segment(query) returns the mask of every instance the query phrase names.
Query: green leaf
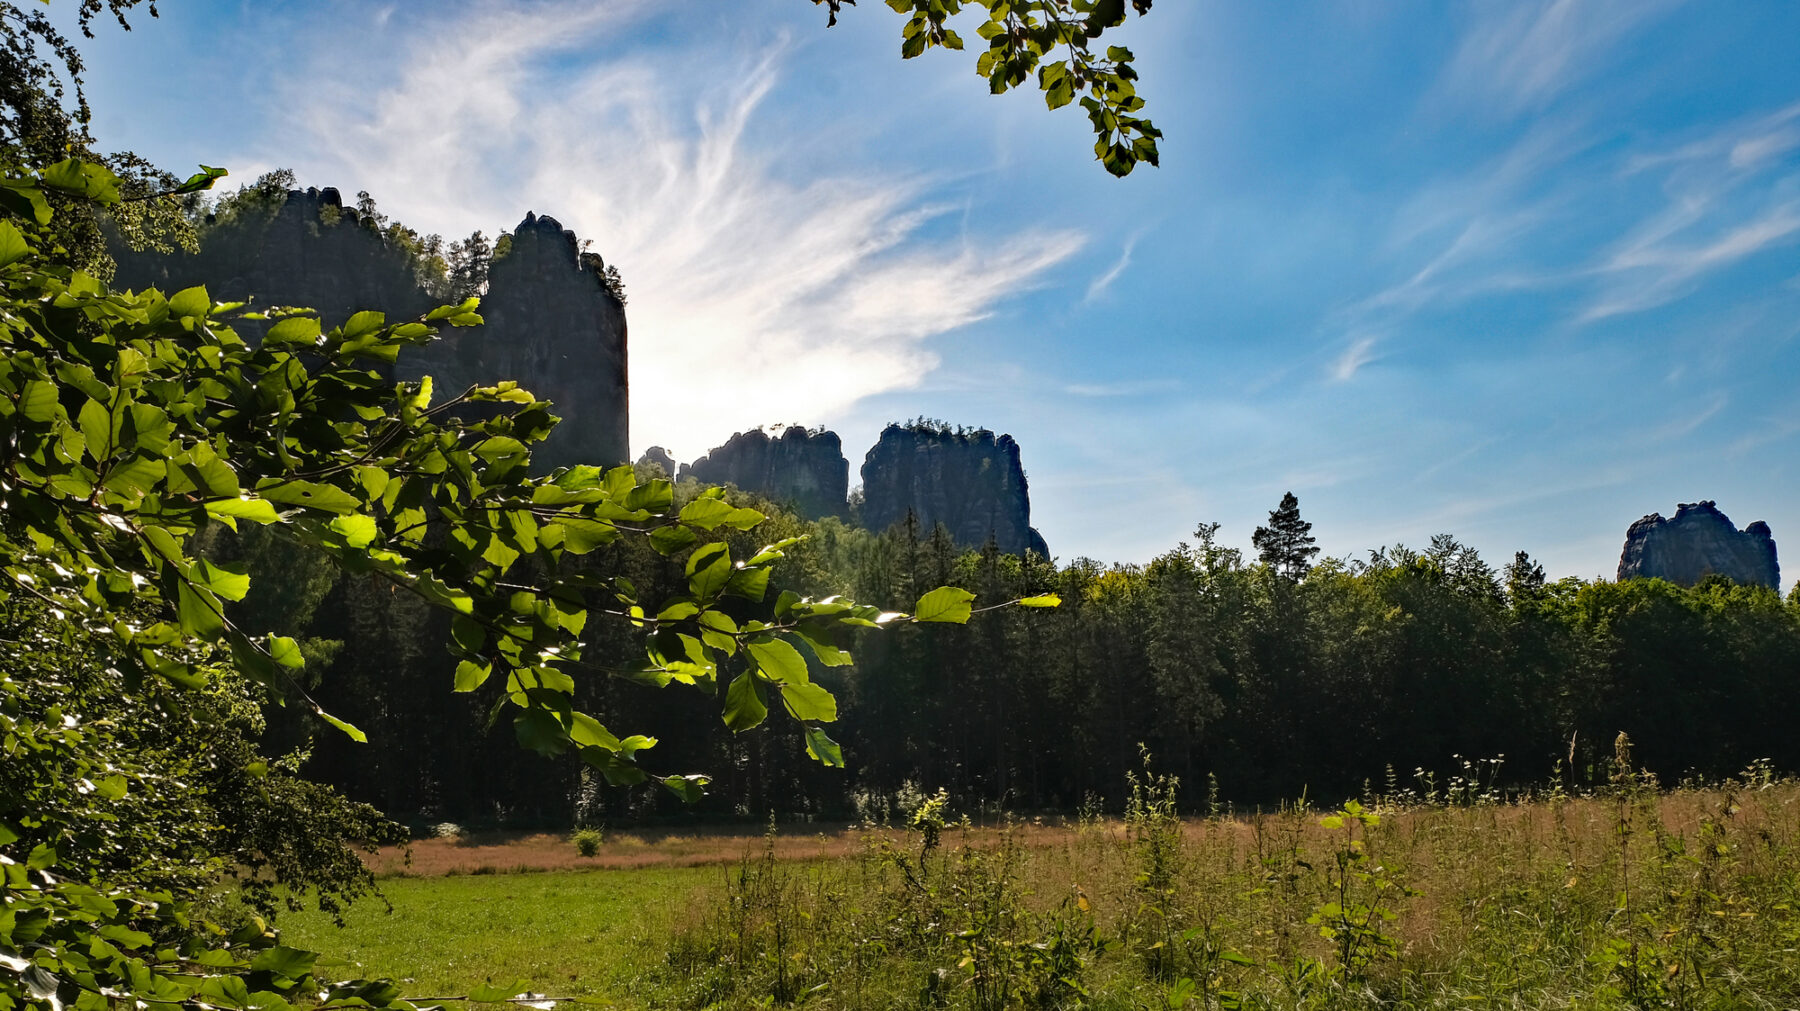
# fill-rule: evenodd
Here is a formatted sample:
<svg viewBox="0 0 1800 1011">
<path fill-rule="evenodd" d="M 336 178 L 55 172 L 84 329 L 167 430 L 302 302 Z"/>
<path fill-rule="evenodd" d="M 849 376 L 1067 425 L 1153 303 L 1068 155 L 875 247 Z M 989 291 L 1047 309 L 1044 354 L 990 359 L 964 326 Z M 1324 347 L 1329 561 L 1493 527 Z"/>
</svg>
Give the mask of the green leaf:
<svg viewBox="0 0 1800 1011">
<path fill-rule="evenodd" d="M 687 803 L 696 803 L 704 797 L 704 788 L 711 780 L 707 777 L 702 775 L 667 776 L 661 781 L 666 788 Z"/>
<path fill-rule="evenodd" d="M 373 517 L 362 514 L 352 514 L 335 517 L 329 524 L 328 528 L 342 536 L 346 545 L 356 549 L 364 548 L 372 543 L 378 532 L 376 521 Z"/>
<path fill-rule="evenodd" d="M 315 715 L 353 740 L 358 743 L 368 743 L 366 734 L 353 725 L 328 713 L 322 709 L 315 708 Z"/>
<path fill-rule="evenodd" d="M 306 507 L 339 514 L 353 513 L 362 506 L 358 498 L 335 486 L 300 480 L 263 479 L 256 490 L 260 496 L 275 503 Z"/>
<path fill-rule="evenodd" d="M 724 722 L 733 732 L 741 732 L 759 725 L 766 719 L 767 711 L 756 676 L 745 672 L 733 679 L 727 691 L 723 715 Z"/>
<path fill-rule="evenodd" d="M 733 506 L 717 498 L 696 498 L 690 502 L 680 511 L 679 518 L 682 523 L 710 531 L 726 521 L 735 510 Z"/>
<path fill-rule="evenodd" d="M 208 314 L 213 304 L 207 289 L 203 286 L 196 286 L 182 290 L 169 299 L 168 306 L 171 315 L 177 317 L 203 317 Z"/>
<path fill-rule="evenodd" d="M 658 528 L 651 533 L 650 540 L 653 549 L 665 556 L 671 556 L 698 542 L 699 536 L 686 526 L 666 526 Z"/>
<path fill-rule="evenodd" d="M 118 177 L 103 165 L 71 158 L 59 162 L 43 170 L 41 177 L 44 187 L 84 198 L 100 204 L 116 204 L 119 200 Z"/>
<path fill-rule="evenodd" d="M 815 726 L 807 726 L 806 731 L 807 753 L 826 767 L 842 768 L 846 766 L 839 745 L 825 733 L 823 729 Z"/>
<path fill-rule="evenodd" d="M 546 530 L 552 527 L 562 530 L 564 548 L 575 555 L 585 554 L 611 543 L 618 538 L 618 529 L 610 523 L 582 518 L 565 518 L 554 524 L 547 525 Z"/>
<path fill-rule="evenodd" d="M 18 229 L 9 222 L 0 221 L 0 267 L 12 264 L 23 258 L 30 253 L 30 247 Z"/>
<path fill-rule="evenodd" d="M 568 734 L 562 723 L 546 710 L 534 708 L 525 711 L 515 718 L 515 732 L 520 745 L 544 755 L 556 755 L 566 750 L 569 744 Z"/>
<path fill-rule="evenodd" d="M 786 641 L 772 637 L 765 640 L 746 642 L 745 647 L 761 671 L 771 680 L 779 682 L 806 683 L 809 679 L 806 662 L 799 652 Z"/>
<path fill-rule="evenodd" d="M 251 971 L 266 971 L 291 979 L 297 979 L 310 973 L 319 955 L 314 952 L 278 945 L 259 952 L 250 965 Z"/>
<path fill-rule="evenodd" d="M 315 345 L 321 333 L 320 325 L 317 318 L 308 316 L 292 316 L 281 320 L 272 326 L 265 336 L 263 342 L 265 347 L 281 347 L 291 345 Z"/>
<path fill-rule="evenodd" d="M 214 640 L 224 632 L 224 622 L 221 603 L 210 591 L 196 586 L 187 579 L 179 579 L 177 583 L 177 618 L 180 626 L 185 633 L 204 640 Z"/>
<path fill-rule="evenodd" d="M 269 501 L 259 498 L 231 498 L 204 503 L 206 511 L 214 516 L 238 519 L 247 519 L 260 524 L 272 524 L 279 521 L 279 516 L 274 507 Z"/>
<path fill-rule="evenodd" d="M 285 636 L 271 634 L 267 639 L 267 649 L 274 661 L 284 667 L 291 669 L 303 669 L 305 664 L 304 655 L 295 639 Z"/>
<path fill-rule="evenodd" d="M 765 597 L 772 572 L 767 567 L 742 567 L 733 572 L 726 586 L 727 593 L 760 603 Z"/>
<path fill-rule="evenodd" d="M 1061 600 L 1059 595 L 1053 593 L 1022 598 L 1017 602 L 1019 606 L 1031 608 L 1052 608 L 1060 606 Z"/>
<path fill-rule="evenodd" d="M 469 660 L 461 660 L 456 668 L 453 691 L 458 692 L 472 692 L 482 686 L 492 673 L 492 664 L 478 664 Z"/>
<path fill-rule="evenodd" d="M 170 195 L 182 195 L 211 189 L 217 180 L 228 176 L 229 172 L 225 168 L 202 165 L 200 167 L 201 171 L 191 176 L 178 187 L 172 191 Z"/>
<path fill-rule="evenodd" d="M 838 717 L 835 699 L 830 692 L 818 685 L 809 683 L 786 683 L 781 686 L 782 697 L 788 711 L 798 720 L 832 722 Z"/>
<path fill-rule="evenodd" d="M 700 599 L 711 598 L 720 592 L 730 579 L 732 569 L 727 545 L 721 542 L 713 542 L 696 549 L 690 556 L 686 566 L 686 573 L 692 595 Z"/>
<path fill-rule="evenodd" d="M 974 594 L 961 588 L 945 586 L 933 590 L 920 597 L 915 607 L 914 620 L 918 622 L 943 622 L 963 624 L 971 618 Z"/>
<path fill-rule="evenodd" d="M 36 422 L 47 422 L 53 419 L 58 405 L 58 392 L 55 383 L 43 380 L 28 380 L 23 386 L 17 404 L 17 412 L 28 420 Z"/>
<path fill-rule="evenodd" d="M 724 524 L 739 530 L 749 530 L 760 524 L 766 519 L 766 515 L 754 509 L 743 507 L 734 509 L 724 520 Z"/>
<path fill-rule="evenodd" d="M 354 338 L 368 334 L 380 329 L 385 323 L 385 314 L 378 311 L 365 310 L 354 313 L 342 326 L 340 332 L 344 338 Z"/>
<path fill-rule="evenodd" d="M 826 639 L 823 633 L 802 626 L 797 632 L 801 639 L 805 642 L 821 662 L 827 666 L 849 666 L 853 661 L 851 655 Z"/>
<path fill-rule="evenodd" d="M 190 571 L 190 578 L 218 596 L 228 600 L 241 601 L 248 591 L 250 580 L 247 569 L 241 564 L 234 569 L 222 563 L 212 563 L 205 560 L 197 560 Z"/>
</svg>

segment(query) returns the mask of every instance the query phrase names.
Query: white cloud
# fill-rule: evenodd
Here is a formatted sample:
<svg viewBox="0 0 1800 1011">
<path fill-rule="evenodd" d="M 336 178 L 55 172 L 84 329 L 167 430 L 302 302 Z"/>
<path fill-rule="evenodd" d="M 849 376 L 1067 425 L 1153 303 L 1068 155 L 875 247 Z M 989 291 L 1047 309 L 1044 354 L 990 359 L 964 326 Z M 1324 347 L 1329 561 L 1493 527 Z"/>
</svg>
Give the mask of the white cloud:
<svg viewBox="0 0 1800 1011">
<path fill-rule="evenodd" d="M 1373 336 L 1364 336 L 1353 341 L 1350 345 L 1329 367 L 1329 374 L 1332 382 L 1347 382 L 1363 367 L 1378 358 L 1373 352 L 1379 338 Z"/>
<path fill-rule="evenodd" d="M 831 422 L 867 396 L 916 385 L 938 363 L 928 340 L 982 318 L 1079 249 L 1083 236 L 1070 230 L 945 237 L 945 205 L 932 201 L 933 180 L 878 166 L 833 179 L 798 170 L 815 138 L 759 133 L 756 114 L 778 80 L 784 44 L 740 44 L 708 51 L 616 52 L 619 35 L 647 5 L 556 2 L 422 22 L 393 19 L 402 50 L 384 61 L 392 76 L 372 78 L 365 68 L 331 67 L 329 53 L 292 84 L 290 124 L 280 150 L 309 152 L 294 166 L 306 182 L 373 191 L 386 210 L 415 227 L 452 236 L 516 222 L 529 208 L 572 227 L 623 274 L 630 300 L 633 444 L 661 444 L 683 459 L 697 456 L 734 432 L 772 421 Z"/>
<path fill-rule="evenodd" d="M 1677 7 L 1682 0 L 1504 0 L 1486 4 L 1469 28 L 1444 72 L 1443 90 L 1458 98 L 1472 98 L 1489 108 L 1511 115 L 1544 106 L 1570 85 L 1602 67 L 1605 51 L 1637 28 Z"/>
<path fill-rule="evenodd" d="M 1130 265 L 1135 246 L 1143 234 L 1141 230 L 1134 233 L 1125 240 L 1119 258 L 1106 270 L 1091 281 L 1083 299 L 1084 303 L 1093 301 L 1105 293 Z"/>
<path fill-rule="evenodd" d="M 1791 243 L 1800 233 L 1800 203 L 1787 203 L 1768 208 L 1748 220 L 1742 220 L 1695 243 L 1678 244 L 1671 238 L 1700 215 L 1688 206 L 1678 204 L 1670 213 L 1653 222 L 1607 261 L 1601 271 L 1616 278 L 1582 315 L 1582 320 L 1593 320 L 1650 309 L 1689 294 L 1705 275 L 1773 247 Z"/>
</svg>

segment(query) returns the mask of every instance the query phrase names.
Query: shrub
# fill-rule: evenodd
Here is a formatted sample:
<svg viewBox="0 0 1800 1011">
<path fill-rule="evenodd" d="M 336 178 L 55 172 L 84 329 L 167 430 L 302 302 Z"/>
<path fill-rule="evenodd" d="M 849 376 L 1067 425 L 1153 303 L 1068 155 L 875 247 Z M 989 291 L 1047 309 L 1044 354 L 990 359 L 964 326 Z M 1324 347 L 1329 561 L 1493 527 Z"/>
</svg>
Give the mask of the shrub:
<svg viewBox="0 0 1800 1011">
<path fill-rule="evenodd" d="M 604 838 L 602 830 L 595 828 L 585 828 L 575 831 L 569 838 L 581 857 L 592 857 L 597 855 Z"/>
</svg>

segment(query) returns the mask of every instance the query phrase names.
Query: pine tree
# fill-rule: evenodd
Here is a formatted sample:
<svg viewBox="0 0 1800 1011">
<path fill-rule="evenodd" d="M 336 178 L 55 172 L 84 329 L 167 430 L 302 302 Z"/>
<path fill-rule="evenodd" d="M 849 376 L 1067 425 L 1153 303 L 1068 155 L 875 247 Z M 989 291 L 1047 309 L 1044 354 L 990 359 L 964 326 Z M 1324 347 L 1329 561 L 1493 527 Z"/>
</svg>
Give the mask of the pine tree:
<svg viewBox="0 0 1800 1011">
<path fill-rule="evenodd" d="M 457 301 L 486 294 L 488 273 L 494 258 L 494 248 L 481 231 L 477 230 L 465 240 L 452 244 L 449 253 L 449 277 L 452 301 Z"/>
<path fill-rule="evenodd" d="M 1312 557 L 1318 554 L 1319 549 L 1310 533 L 1312 523 L 1301 520 L 1296 497 L 1291 491 L 1284 495 L 1279 506 L 1270 513 L 1269 526 L 1257 528 L 1253 535 L 1253 545 L 1257 548 L 1261 561 L 1279 574 L 1291 580 L 1298 581 L 1310 570 Z"/>
<path fill-rule="evenodd" d="M 1542 565 L 1535 562 L 1526 551 L 1516 551 L 1513 562 L 1506 567 L 1505 574 L 1507 597 L 1515 607 L 1542 597 L 1547 578 Z"/>
</svg>

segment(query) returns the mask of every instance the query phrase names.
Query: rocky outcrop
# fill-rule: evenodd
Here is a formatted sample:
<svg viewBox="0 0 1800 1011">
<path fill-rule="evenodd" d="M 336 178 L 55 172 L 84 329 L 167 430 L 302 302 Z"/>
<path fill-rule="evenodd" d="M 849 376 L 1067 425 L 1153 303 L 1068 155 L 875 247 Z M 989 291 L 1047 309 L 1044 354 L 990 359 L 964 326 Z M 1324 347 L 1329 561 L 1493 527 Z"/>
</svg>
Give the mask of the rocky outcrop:
<svg viewBox="0 0 1800 1011">
<path fill-rule="evenodd" d="M 721 446 L 680 469 L 681 479 L 692 478 L 706 484 L 728 484 L 791 507 L 809 519 L 847 515 L 848 465 L 837 433 L 788 426 L 777 438 L 759 429 L 736 434 Z"/>
<path fill-rule="evenodd" d="M 1048 550 L 1040 534 L 1030 526 L 1029 487 L 1021 465 L 1018 445 L 1009 434 L 997 437 L 989 430 L 966 431 L 926 424 L 889 425 L 866 457 L 861 469 L 864 497 L 861 519 L 870 530 L 881 531 L 914 515 L 923 531 L 942 523 L 959 545 L 981 547 L 991 535 L 1004 553 L 1018 554 L 1030 550 L 1048 557 Z"/>
<path fill-rule="evenodd" d="M 652 446 L 641 455 L 637 462 L 637 466 L 642 467 L 653 465 L 661 469 L 665 476 L 673 478 L 679 473 L 675 460 L 663 446 Z"/>
<path fill-rule="evenodd" d="M 199 252 L 164 254 L 114 249 L 118 286 L 141 289 L 154 286 L 169 293 L 203 283 L 216 301 L 247 301 L 252 307 L 303 306 L 318 310 L 327 329 L 342 322 L 357 310 L 379 309 L 396 321 L 417 316 L 432 308 L 432 300 L 420 286 L 408 255 L 384 241 L 377 224 L 344 207 L 338 189 L 291 190 L 265 213 L 248 206 L 236 218 L 206 229 Z M 260 327 L 248 322 L 238 329 L 255 333 Z"/>
<path fill-rule="evenodd" d="M 432 371 L 439 389 L 448 391 L 510 379 L 551 404 L 562 422 L 533 459 L 543 467 L 583 463 L 611 465 L 628 461 L 628 387 L 626 322 L 622 303 L 605 287 L 601 258 L 581 252 L 575 235 L 554 219 L 529 213 L 512 234 L 510 251 L 493 261 L 480 310 L 486 322 L 481 328 L 451 330 L 418 361 L 420 371 Z"/>
<path fill-rule="evenodd" d="M 1666 519 L 1659 514 L 1650 514 L 1632 524 L 1627 533 L 1618 571 L 1618 580 L 1637 577 L 1658 578 L 1689 586 L 1712 574 L 1723 575 L 1739 583 L 1779 588 L 1780 581 L 1776 547 L 1767 523 L 1756 521 L 1741 531 L 1710 501 L 1680 504 L 1674 518 Z"/>
<path fill-rule="evenodd" d="M 628 461 L 627 333 L 623 304 L 604 283 L 604 265 L 598 256 L 581 252 L 575 236 L 552 218 L 528 214 L 511 237 L 510 249 L 491 264 L 481 308 L 484 327 L 448 330 L 440 342 L 403 354 L 397 372 L 403 379 L 432 374 L 440 398 L 469 386 L 511 379 L 552 404 L 562 422 L 533 457 L 541 467 L 578 463 L 610 465 Z M 173 291 L 203 283 L 217 301 L 249 301 L 253 307 L 296 305 L 317 309 L 328 329 L 362 309 L 381 309 L 391 322 L 419 316 L 440 301 L 422 286 L 414 257 L 384 236 L 380 222 L 344 205 L 338 191 L 330 188 L 275 192 L 268 207 L 239 204 L 234 217 L 207 227 L 198 253 L 155 254 L 115 250 L 119 286 Z M 246 337 L 255 336 L 259 325 L 245 322 Z"/>
</svg>

